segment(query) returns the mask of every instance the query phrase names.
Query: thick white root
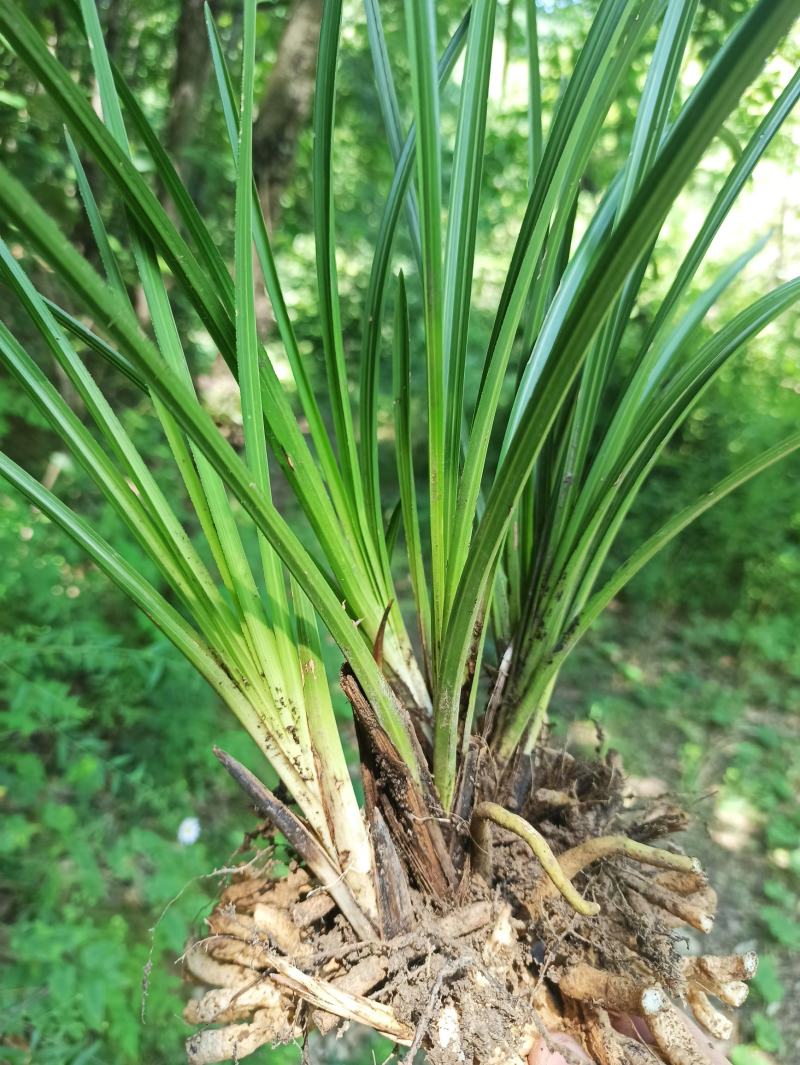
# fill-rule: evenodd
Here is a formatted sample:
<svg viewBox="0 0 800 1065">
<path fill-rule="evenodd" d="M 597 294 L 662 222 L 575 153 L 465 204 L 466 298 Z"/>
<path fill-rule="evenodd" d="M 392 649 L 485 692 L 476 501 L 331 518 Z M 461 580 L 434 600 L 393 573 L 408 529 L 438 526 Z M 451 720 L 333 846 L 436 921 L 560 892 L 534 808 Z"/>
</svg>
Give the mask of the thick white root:
<svg viewBox="0 0 800 1065">
<path fill-rule="evenodd" d="M 651 987 L 643 992 L 641 1000 L 642 1013 L 661 1053 L 668 1065 L 709 1065 L 707 1056 L 702 1053 L 679 1011 L 673 1005 L 660 987 Z"/>
<path fill-rule="evenodd" d="M 184 1019 L 191 1024 L 212 1024 L 242 1020 L 251 1016 L 257 1011 L 268 1011 L 277 1018 L 285 1016 L 288 1010 L 288 1003 L 285 998 L 268 978 L 253 977 L 251 973 L 251 979 L 245 984 L 237 988 L 219 988 L 210 990 L 199 999 L 191 1000 L 184 1009 Z"/>
<path fill-rule="evenodd" d="M 285 1042 L 300 1035 L 300 1030 L 288 1024 L 285 1014 L 278 1021 L 270 1010 L 255 1012 L 252 1024 L 232 1024 L 222 1028 L 202 1031 L 189 1038 L 186 1043 L 188 1065 L 212 1065 L 219 1062 L 237 1061 L 253 1053 L 265 1044 Z"/>
<path fill-rule="evenodd" d="M 197 981 L 210 987 L 225 988 L 237 988 L 242 986 L 252 979 L 253 975 L 252 969 L 241 965 L 220 961 L 208 955 L 202 942 L 194 942 L 188 948 L 183 958 L 186 971 Z"/>
</svg>

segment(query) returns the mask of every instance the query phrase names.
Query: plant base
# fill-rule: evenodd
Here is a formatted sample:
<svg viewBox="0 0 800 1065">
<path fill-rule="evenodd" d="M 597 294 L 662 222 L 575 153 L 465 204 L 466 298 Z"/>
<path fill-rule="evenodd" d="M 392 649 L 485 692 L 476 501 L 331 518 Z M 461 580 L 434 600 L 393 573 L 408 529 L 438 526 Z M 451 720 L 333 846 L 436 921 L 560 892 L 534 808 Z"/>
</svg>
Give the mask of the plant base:
<svg viewBox="0 0 800 1065">
<path fill-rule="evenodd" d="M 664 804 L 646 810 L 631 808 L 620 768 L 614 762 L 584 763 L 543 746 L 516 768 L 504 799 L 546 839 L 570 880 L 596 914 L 580 915 L 556 889 L 528 845 L 519 836 L 499 827 L 466 836 L 458 891 L 446 901 L 411 887 L 406 929 L 388 938 L 360 940 L 329 897 L 300 865 L 275 880 L 269 847 L 235 873 L 208 921 L 209 935 L 191 944 L 184 955 L 187 976 L 211 989 L 187 1005 L 186 1020 L 204 1027 L 186 1043 L 192 1065 L 242 1059 L 262 1045 L 303 1038 L 314 1028 L 326 1035 L 348 1022 L 366 1025 L 396 1041 L 410 1061 L 419 1050 L 433 1065 L 522 1063 L 536 1039 L 567 1031 L 598 1065 L 708 1065 L 712 1047 L 731 1038 L 734 1024 L 710 999 L 731 1008 L 742 1004 L 756 966 L 755 955 L 716 957 L 686 954 L 686 928 L 702 935 L 712 928 L 717 897 L 698 868 L 673 850 L 654 850 L 649 844 L 687 827 L 686 815 L 676 806 Z"/>
</svg>

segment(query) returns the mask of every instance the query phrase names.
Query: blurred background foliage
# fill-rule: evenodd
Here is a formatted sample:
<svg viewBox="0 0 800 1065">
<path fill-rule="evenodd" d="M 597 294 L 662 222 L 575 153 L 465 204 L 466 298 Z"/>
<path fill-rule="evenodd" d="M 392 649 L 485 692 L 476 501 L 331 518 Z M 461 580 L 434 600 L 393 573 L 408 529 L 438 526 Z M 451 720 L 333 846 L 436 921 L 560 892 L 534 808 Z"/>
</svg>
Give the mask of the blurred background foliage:
<svg viewBox="0 0 800 1065">
<path fill-rule="evenodd" d="M 0 487 L 0 1063 L 41 1065 L 170 1064 L 181 1059 L 183 989 L 176 961 L 191 923 L 200 923 L 217 881 L 254 819 L 209 754 L 216 742 L 258 769 L 255 752 L 185 663 L 51 525 Z M 698 816 L 693 843 L 711 869 L 724 903 L 714 938 L 719 949 L 756 945 L 764 959 L 744 1019 L 735 1065 L 791 1062 L 800 1037 L 800 810 L 800 743 L 800 463 L 796 456 L 715 509 L 645 570 L 574 657 L 554 702 L 554 733 L 577 748 L 619 749 L 642 795 L 676 791 Z M 233 171 L 212 83 L 199 0 L 104 0 L 101 7 L 112 53 L 172 152 L 225 254 L 232 253 Z M 255 162 L 303 352 L 325 388 L 314 308 L 309 176 L 311 76 L 321 0 L 264 0 L 259 9 L 259 114 Z M 677 437 L 631 520 L 631 534 L 724 475 L 736 453 L 751 454 L 795 428 L 800 410 L 800 312 L 788 313 L 732 363 Z M 374 232 L 392 171 L 372 84 L 365 24 L 356 0 L 349 0 L 344 30 L 336 143 L 338 236 L 347 355 L 357 359 L 363 291 Z M 477 373 L 508 253 L 523 211 L 527 178 L 523 4 L 504 0 L 494 66 L 470 358 Z M 700 330 L 707 330 L 800 266 L 800 186 L 796 183 L 800 116 L 788 121 L 719 237 L 695 290 L 768 232 L 772 237 Z M 0 52 L 0 141 L 3 159 L 92 258 L 95 254 L 55 113 L 25 71 L 4 48 Z M 668 220 L 635 325 L 644 331 L 725 171 L 800 58 L 800 39 L 793 37 L 752 88 Z M 0 439 L 3 449 L 76 505 L 152 580 L 156 576 L 8 378 L 0 377 Z M 540 6 L 545 102 L 552 109 L 592 13 L 592 0 L 545 0 Z M 646 61 L 641 57 L 609 117 L 606 138 L 585 176 L 578 231 L 626 153 Z M 210 402 L 235 443 L 238 434 L 236 405 L 207 336 L 180 302 L 175 310 Z M 702 0 L 681 88 L 685 95 L 746 4 L 746 0 Z M 31 0 L 27 8 L 89 95 L 93 90 L 86 51 L 66 3 Z M 167 489 L 178 490 L 148 408 L 103 366 L 95 366 Z M 381 0 L 386 31 L 400 89 L 406 84 L 401 1 Z M 125 264 L 125 225 L 100 176 L 89 167 L 90 177 Z M 386 1050 L 344 1038 L 324 1050 L 327 1060 L 380 1061 Z M 237 49 L 239 10 L 233 0 L 212 4 L 231 57 Z M 391 415 L 384 403 L 384 483 L 392 503 Z M 459 70 L 442 106 L 445 132 L 454 129 Z M 437 0 L 443 32 L 460 17 L 461 2 Z M 252 1061 L 297 1061 L 299 1047 L 257 1053 Z M 4 293 L 3 314 L 23 339 L 29 330 Z M 410 248 L 400 240 L 398 262 L 410 267 Z M 336 677 L 337 653 L 330 647 L 330 677 Z"/>
</svg>

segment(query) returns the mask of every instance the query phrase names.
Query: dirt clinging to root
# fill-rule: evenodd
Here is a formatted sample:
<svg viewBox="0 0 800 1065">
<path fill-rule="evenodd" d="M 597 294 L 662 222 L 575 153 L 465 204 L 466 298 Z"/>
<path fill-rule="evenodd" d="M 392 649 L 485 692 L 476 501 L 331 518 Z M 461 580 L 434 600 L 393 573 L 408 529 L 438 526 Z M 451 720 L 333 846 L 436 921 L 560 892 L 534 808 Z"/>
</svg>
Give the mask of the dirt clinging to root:
<svg viewBox="0 0 800 1065">
<path fill-rule="evenodd" d="M 603 762 L 584 763 L 563 752 L 540 747 L 535 757 L 522 759 L 503 785 L 486 768 L 475 782 L 476 794 L 493 794 L 504 809 L 528 822 L 551 848 L 582 898 L 599 906 L 599 913 L 582 915 L 556 890 L 530 846 L 514 832 L 494 823 L 488 833 L 471 831 L 471 854 L 461 863 L 458 892 L 444 903 L 410 883 L 412 927 L 394 938 L 359 940 L 327 894 L 299 864 L 280 880 L 272 875 L 272 851 L 268 845 L 231 878 L 208 922 L 207 936 L 189 945 L 184 958 L 186 977 L 209 989 L 188 1003 L 185 1018 L 201 1028 L 186 1044 L 191 1065 L 244 1058 L 260 1045 L 304 1038 L 313 1027 L 326 1034 L 348 1023 L 362 1023 L 394 1039 L 406 1061 L 423 1055 L 433 1065 L 521 1063 L 535 1040 L 555 1030 L 567 1031 L 599 1065 L 633 1065 L 663 1061 L 673 1065 L 704 1065 L 711 1038 L 730 1039 L 733 1024 L 708 998 L 737 1005 L 756 966 L 753 958 L 689 958 L 684 929 L 709 932 L 717 901 L 703 874 L 666 839 L 687 826 L 686 814 L 669 801 L 643 808 L 630 798 L 621 768 L 613 754 Z M 694 1014 L 706 1033 L 685 1024 L 674 1002 Z M 657 842 L 662 858 L 652 865 L 650 847 Z"/>
</svg>

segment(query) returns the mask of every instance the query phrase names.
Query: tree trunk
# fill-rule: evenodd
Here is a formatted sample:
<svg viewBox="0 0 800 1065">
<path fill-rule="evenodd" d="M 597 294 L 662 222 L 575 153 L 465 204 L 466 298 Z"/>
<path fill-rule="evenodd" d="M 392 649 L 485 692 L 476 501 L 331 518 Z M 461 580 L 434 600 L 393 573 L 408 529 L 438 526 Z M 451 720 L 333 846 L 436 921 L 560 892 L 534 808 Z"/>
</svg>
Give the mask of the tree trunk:
<svg viewBox="0 0 800 1065">
<path fill-rule="evenodd" d="M 170 109 L 164 136 L 167 149 L 179 167 L 181 154 L 190 138 L 199 113 L 202 95 L 210 68 L 210 53 L 204 23 L 204 0 L 181 0 L 180 12 L 176 29 L 175 42 L 176 57 L 169 91 Z"/>
<path fill-rule="evenodd" d="M 271 229 L 277 222 L 280 211 L 280 196 L 288 183 L 293 167 L 298 139 L 311 113 L 314 89 L 314 82 L 323 0 L 296 0 L 286 23 L 254 128 L 253 155 L 254 169 L 262 207 L 268 225 Z"/>
</svg>

